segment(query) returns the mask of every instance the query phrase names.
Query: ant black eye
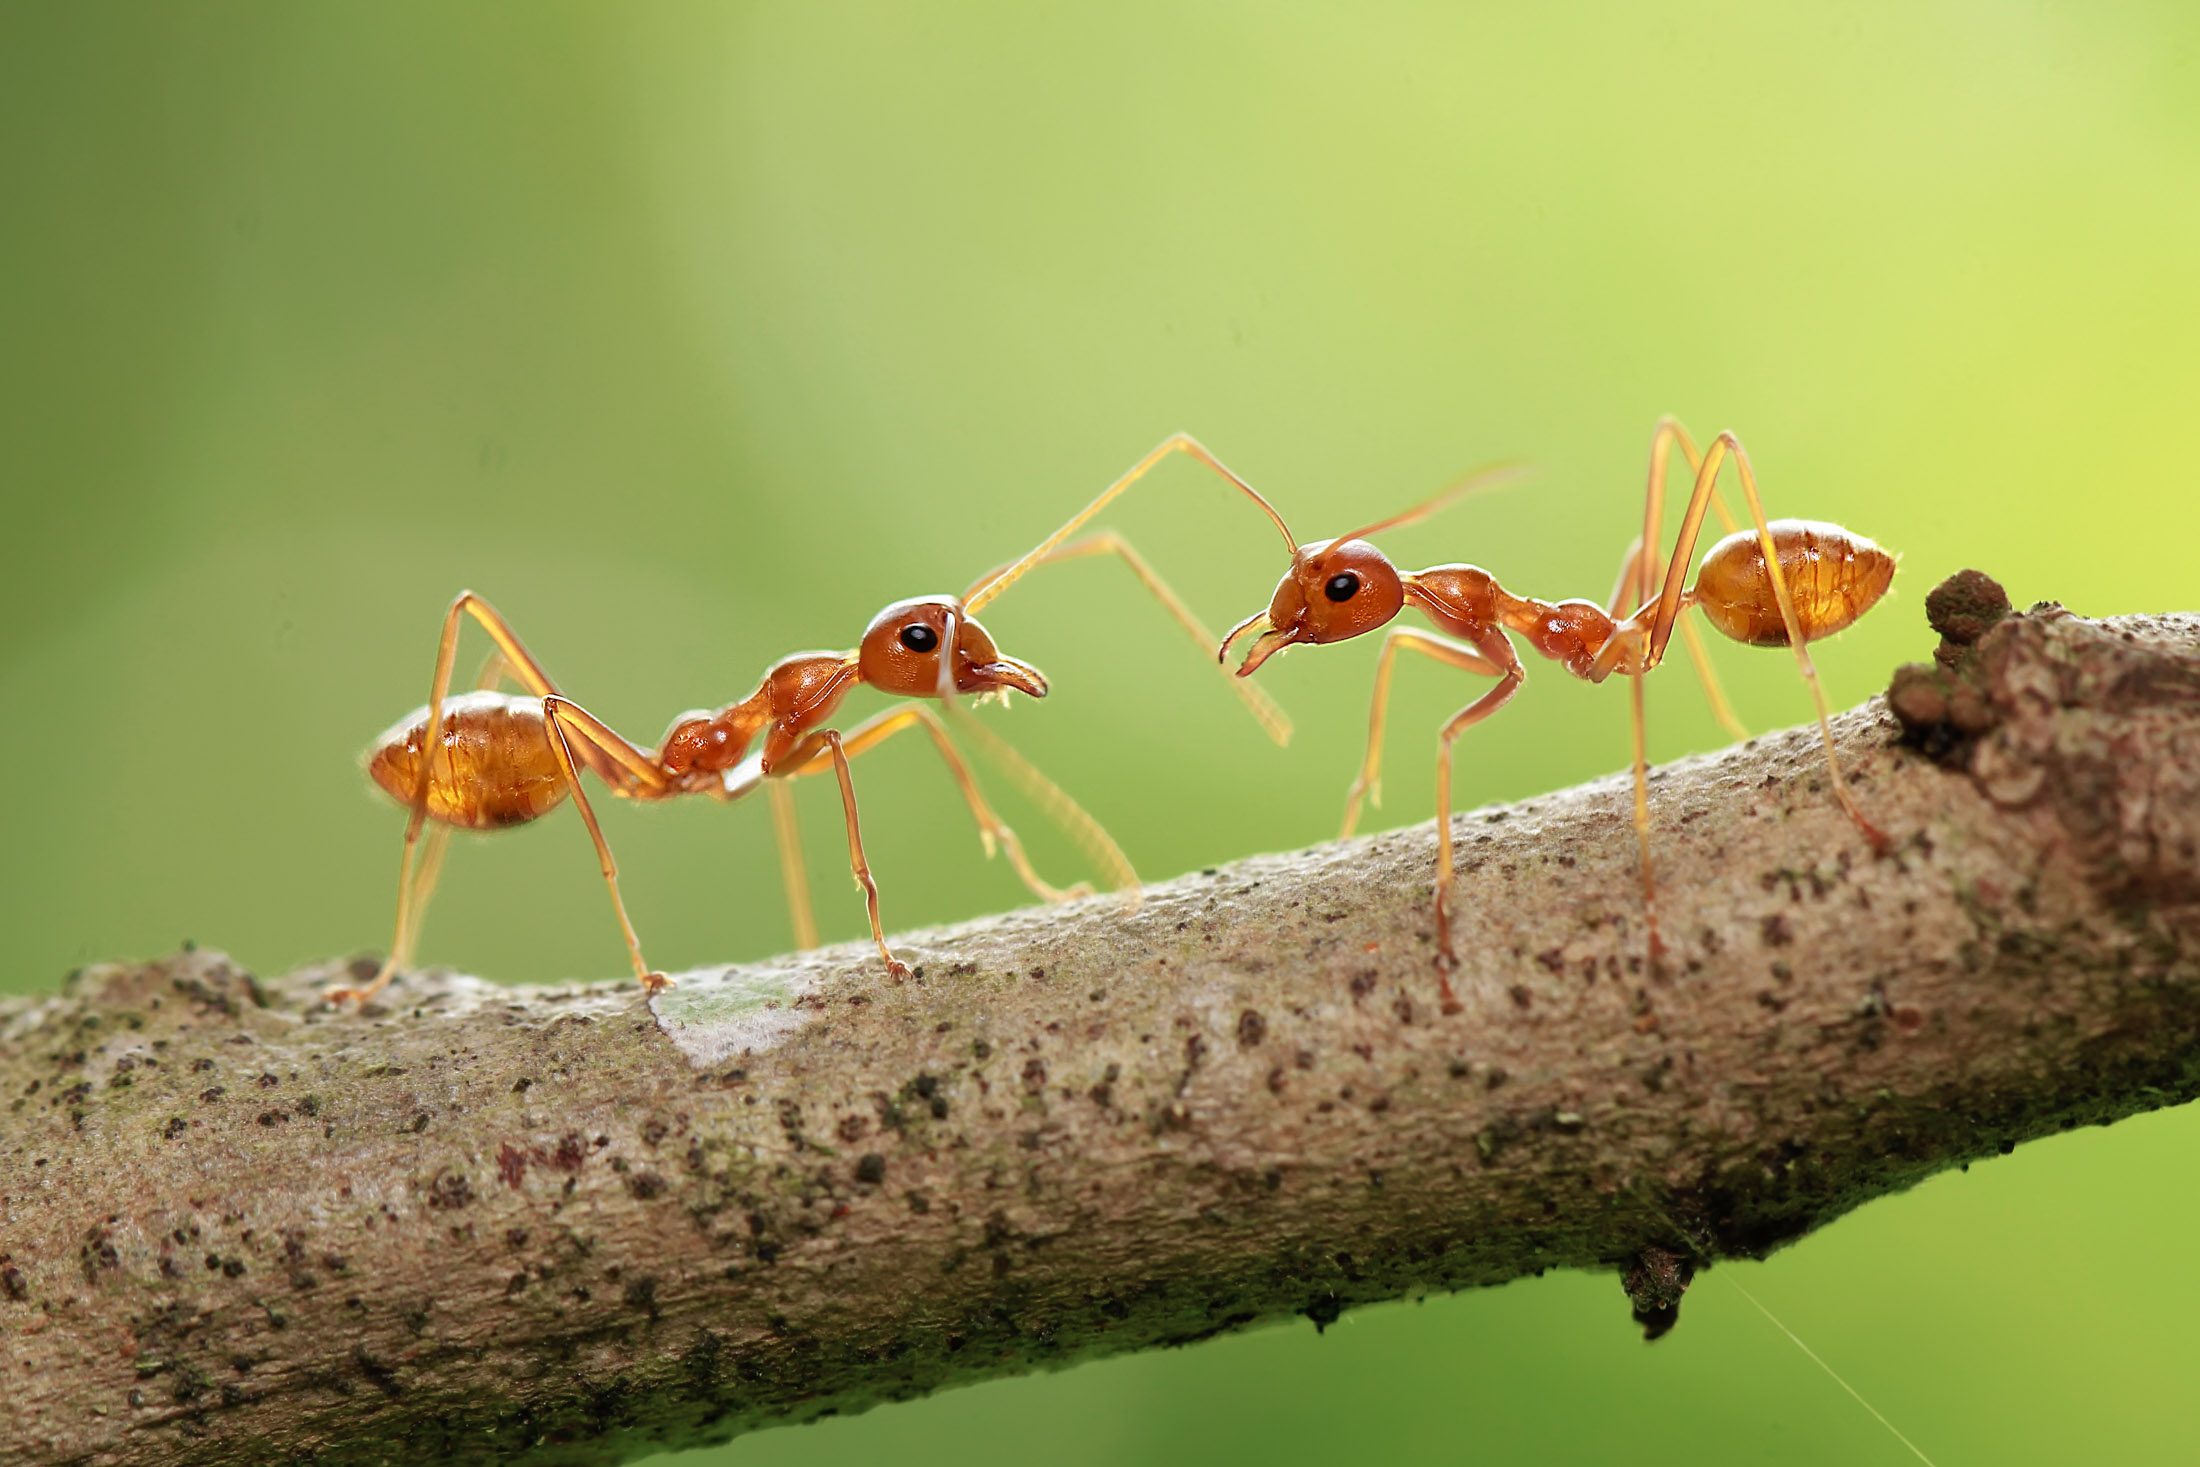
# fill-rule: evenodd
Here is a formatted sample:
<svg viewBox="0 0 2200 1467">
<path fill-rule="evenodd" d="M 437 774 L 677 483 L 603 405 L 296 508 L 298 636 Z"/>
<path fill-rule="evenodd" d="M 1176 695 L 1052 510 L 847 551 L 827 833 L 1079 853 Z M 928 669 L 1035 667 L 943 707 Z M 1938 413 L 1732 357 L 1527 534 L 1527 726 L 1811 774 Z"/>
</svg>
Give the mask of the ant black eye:
<svg viewBox="0 0 2200 1467">
<path fill-rule="evenodd" d="M 1345 602 L 1355 595 L 1361 584 L 1358 576 L 1349 570 L 1333 575 L 1325 584 L 1324 591 L 1327 598 L 1333 602 Z"/>
<path fill-rule="evenodd" d="M 905 648 L 918 653 L 927 653 L 938 647 L 939 635 L 932 627 L 919 623 L 913 623 L 902 627 L 898 638 Z"/>
</svg>

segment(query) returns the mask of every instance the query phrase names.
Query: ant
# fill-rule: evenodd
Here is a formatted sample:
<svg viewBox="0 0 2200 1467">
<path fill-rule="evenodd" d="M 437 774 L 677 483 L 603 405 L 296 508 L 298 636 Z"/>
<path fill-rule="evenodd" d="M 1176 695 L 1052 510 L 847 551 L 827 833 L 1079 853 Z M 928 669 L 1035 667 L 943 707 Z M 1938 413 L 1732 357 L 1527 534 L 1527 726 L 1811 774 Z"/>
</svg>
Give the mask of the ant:
<svg viewBox="0 0 2200 1467">
<path fill-rule="evenodd" d="M 571 796 L 590 835 L 638 981 L 653 996 L 672 981 L 647 965 L 620 893 L 616 865 L 579 776 L 587 769 L 617 797 L 646 803 L 702 794 L 729 802 L 768 788 L 797 946 L 818 945 L 787 781 L 830 771 L 837 775 L 853 876 L 864 893 L 870 931 L 890 975 L 898 981 L 910 972 L 886 943 L 877 888 L 863 849 L 849 761 L 904 730 L 919 726 L 929 734 L 973 815 L 987 856 L 1002 847 L 1025 886 L 1048 903 L 1090 895 L 1090 886 L 1055 889 L 1038 876 L 1011 829 L 990 809 L 940 717 L 921 702 L 894 706 L 844 732 L 827 725 L 846 695 L 862 684 L 907 699 L 938 699 L 959 718 L 958 695 L 1045 697 L 1050 685 L 1036 667 L 1001 653 L 975 613 L 1039 565 L 1112 552 L 1152 592 L 1206 656 L 1214 636 L 1119 533 L 1107 530 L 1073 542 L 1069 538 L 1166 457 L 1179 452 L 1201 460 L 1261 504 L 1291 544 L 1280 517 L 1197 441 L 1180 433 L 1165 440 L 1029 553 L 988 573 L 960 596 L 932 595 L 897 601 L 877 613 L 852 651 L 799 653 L 771 665 L 748 697 L 676 717 L 654 754 L 631 742 L 562 693 L 499 613 L 472 591 L 461 592 L 446 612 L 428 702 L 381 735 L 364 760 L 375 783 L 410 807 L 402 851 L 395 935 L 388 960 L 365 988 L 330 990 L 328 1000 L 369 999 L 411 962 L 419 927 L 453 828 L 492 830 L 533 822 Z M 1136 906 L 1137 877 L 1126 858 L 1093 817 L 972 718 L 965 725 Z M 449 694 L 458 638 L 467 616 L 484 628 L 495 645 L 473 692 Z M 1290 722 L 1263 690 L 1237 683 L 1243 703 L 1278 744 L 1288 741 Z M 508 675 L 526 689 L 526 697 L 496 690 Z"/>
<path fill-rule="evenodd" d="M 1512 595 L 1486 570 L 1459 563 L 1402 573 L 1365 537 L 1420 520 L 1504 475 L 1503 469 L 1474 475 L 1422 504 L 1332 540 L 1298 544 L 1268 607 L 1235 626 L 1216 649 L 1219 662 L 1242 634 L 1265 622 L 1236 673 L 1242 679 L 1292 644 L 1340 642 L 1384 626 L 1411 603 L 1445 635 L 1395 627 L 1385 639 L 1376 676 L 1367 752 L 1348 796 L 1343 835 L 1353 833 L 1364 797 L 1378 804 L 1381 745 L 1393 663 L 1402 648 L 1499 683 L 1451 717 L 1439 732 L 1436 793 L 1438 816 L 1437 957 L 1447 1009 L 1456 1009 L 1447 974 L 1458 964 L 1449 921 L 1454 865 L 1450 820 L 1452 744 L 1468 729 L 1509 702 L 1526 676 L 1509 632 L 1577 677 L 1599 684 L 1615 672 L 1631 679 L 1634 805 L 1651 960 L 1660 956 L 1651 855 L 1642 676 L 1660 664 L 1675 629 L 1683 631 L 1719 721 L 1742 737 L 1684 612 L 1696 607 L 1721 634 L 1750 646 L 1791 647 L 1813 698 L 1836 798 L 1875 851 L 1887 850 L 1888 838 L 1865 817 L 1846 788 L 1830 729 L 1826 700 L 1805 643 L 1842 631 L 1872 607 L 1891 584 L 1896 558 L 1867 539 L 1828 522 L 1765 519 L 1748 455 L 1735 434 L 1723 431 L 1702 455 L 1678 420 L 1666 416 L 1653 433 L 1643 532 L 1629 549 L 1608 605 L 1573 598 L 1555 603 Z M 1676 444 L 1695 477 L 1670 562 L 1661 569 L 1657 553 L 1669 457 Z M 1731 455 L 1755 529 L 1740 530 L 1716 494 L 1717 476 Z M 1729 533 L 1707 551 L 1693 586 L 1686 574 L 1707 508 L 1716 508 Z"/>
</svg>

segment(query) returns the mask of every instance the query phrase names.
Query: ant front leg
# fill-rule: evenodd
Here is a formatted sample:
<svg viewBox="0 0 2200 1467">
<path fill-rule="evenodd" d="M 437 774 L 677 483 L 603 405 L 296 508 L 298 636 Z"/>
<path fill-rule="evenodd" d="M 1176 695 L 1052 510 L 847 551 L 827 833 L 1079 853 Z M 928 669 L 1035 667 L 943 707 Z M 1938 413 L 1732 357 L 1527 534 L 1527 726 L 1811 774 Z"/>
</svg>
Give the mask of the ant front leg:
<svg viewBox="0 0 2200 1467">
<path fill-rule="evenodd" d="M 1505 669 L 1473 648 L 1440 636 L 1408 628 L 1395 628 L 1387 634 L 1380 656 L 1371 706 L 1368 744 L 1361 769 L 1350 789 L 1340 838 L 1350 838 L 1355 832 L 1363 796 L 1373 805 L 1380 808 L 1380 771 L 1382 744 L 1395 655 L 1401 649 L 1418 652 L 1442 663 L 1480 676 L 1505 677 Z"/>
<path fill-rule="evenodd" d="M 1457 1013 L 1460 1008 L 1449 983 L 1449 972 L 1457 967 L 1458 961 L 1451 934 L 1450 901 L 1455 878 L 1451 816 L 1452 745 L 1464 731 L 1494 713 L 1509 701 L 1524 680 L 1524 671 L 1510 642 L 1500 633 L 1492 631 L 1480 643 L 1480 651 L 1502 666 L 1502 681 L 1450 719 L 1440 732 L 1437 771 L 1437 797 L 1438 873 L 1435 896 L 1437 923 L 1438 958 L 1444 1013 Z"/>
<path fill-rule="evenodd" d="M 886 941 L 880 917 L 879 895 L 862 846 L 856 803 L 848 761 L 839 732 L 825 729 L 821 735 L 831 753 L 843 803 L 852 873 L 864 892 L 871 931 L 890 976 L 898 982 L 909 975 L 909 968 L 895 957 Z"/>
<path fill-rule="evenodd" d="M 863 848 L 848 751 L 838 730 L 825 729 L 809 734 L 778 760 L 769 778 L 791 778 L 828 759 L 837 778 L 843 805 L 852 874 L 864 894 L 871 933 L 892 978 L 899 982 L 910 974 L 908 966 L 895 957 L 886 941 L 880 915 L 879 893 Z"/>
<path fill-rule="evenodd" d="M 1045 902 L 1058 903 L 1092 895 L 1091 885 L 1080 882 L 1066 889 L 1053 886 L 1036 873 L 1013 830 L 993 811 L 976 782 L 975 776 L 937 714 L 923 704 L 908 704 L 885 711 L 853 729 L 844 738 L 843 748 L 850 761 L 910 727 L 921 727 L 928 734 L 970 809 L 987 856 L 1001 848 L 1028 889 Z M 1086 846 L 1096 838 L 1105 849 L 1095 862 L 1134 887 L 1137 876 L 1103 828 L 1040 773 L 1025 763 L 1018 774 L 1038 781 L 1043 788 L 1033 794 L 1073 839 Z M 798 778 L 822 773 L 831 766 L 831 753 L 820 745 L 803 762 L 783 761 L 773 777 Z M 1017 759 L 1012 750 L 1003 745 L 987 749 L 995 758 Z M 988 740 L 994 737 L 980 725 L 972 725 Z M 1066 811 L 1041 796 L 1050 794 Z"/>
</svg>

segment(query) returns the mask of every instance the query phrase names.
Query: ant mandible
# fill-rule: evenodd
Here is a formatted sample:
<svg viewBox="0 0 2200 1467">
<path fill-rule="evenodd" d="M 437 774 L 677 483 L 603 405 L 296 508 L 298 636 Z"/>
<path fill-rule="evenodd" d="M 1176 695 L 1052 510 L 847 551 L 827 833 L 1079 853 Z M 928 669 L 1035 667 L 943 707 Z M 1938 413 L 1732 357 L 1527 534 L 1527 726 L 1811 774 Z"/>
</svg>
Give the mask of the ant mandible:
<svg viewBox="0 0 2200 1467">
<path fill-rule="evenodd" d="M 1221 661 L 1238 637 L 1265 621 L 1237 673 L 1242 679 L 1289 645 L 1343 641 L 1383 626 L 1412 604 L 1447 636 L 1396 627 L 1387 635 L 1378 665 L 1366 755 L 1348 796 L 1344 835 L 1353 833 L 1363 796 L 1378 803 L 1381 744 L 1393 661 L 1402 648 L 1499 683 L 1447 720 L 1439 734 L 1436 784 L 1438 868 L 1435 896 L 1438 960 L 1446 1006 L 1454 1005 L 1448 973 L 1457 963 L 1449 919 L 1454 870 L 1451 824 L 1451 747 L 1461 734 L 1508 703 L 1526 676 L 1508 632 L 1584 680 L 1600 683 L 1615 672 L 1631 679 L 1634 805 L 1651 960 L 1660 956 L 1651 854 L 1642 676 L 1660 664 L 1676 627 L 1684 632 L 1719 721 L 1741 735 L 1683 612 L 1696 607 L 1724 635 L 1750 646 L 1791 646 L 1813 698 L 1836 798 L 1876 852 L 1889 841 L 1859 810 L 1842 777 L 1823 691 L 1805 644 L 1840 631 L 1863 615 L 1890 586 L 1896 558 L 1867 539 L 1830 523 L 1795 520 L 1766 521 L 1747 453 L 1733 433 L 1723 431 L 1702 456 L 1678 420 L 1666 417 L 1653 436 L 1643 530 L 1626 555 L 1608 606 L 1574 598 L 1554 603 L 1511 595 L 1486 570 L 1459 563 L 1402 573 L 1365 537 L 1420 520 L 1501 476 L 1502 470 L 1478 474 L 1413 508 L 1331 540 L 1298 544 L 1268 607 L 1235 626 L 1216 650 Z M 1669 452 L 1677 444 L 1696 478 L 1670 562 L 1661 570 L 1657 555 Z M 1731 454 L 1755 529 L 1739 530 L 1716 495 L 1717 476 Z M 1687 571 L 1707 508 L 1716 508 L 1729 533 L 1706 553 L 1694 585 L 1687 584 Z"/>
<path fill-rule="evenodd" d="M 771 666 L 749 696 L 720 708 L 679 715 L 653 754 L 629 741 L 561 692 L 504 619 L 476 593 L 462 591 L 446 612 L 428 703 L 386 731 L 365 756 L 371 778 L 410 809 L 403 842 L 395 933 L 389 957 L 366 987 L 326 992 L 329 1002 L 370 998 L 411 962 L 420 924 L 453 828 L 494 830 L 531 822 L 572 796 L 590 835 L 637 978 L 652 995 L 672 982 L 646 963 L 620 893 L 616 864 L 578 775 L 588 769 L 619 798 L 652 803 L 698 793 L 729 802 L 767 786 L 797 945 L 817 945 L 787 780 L 831 771 L 837 776 L 853 874 L 864 894 L 870 931 L 891 976 L 908 974 L 884 939 L 877 886 L 863 851 L 849 761 L 911 726 L 927 731 L 969 806 L 988 856 L 1001 846 L 1029 890 L 1049 903 L 1089 894 L 1089 886 L 1057 889 L 1039 878 L 1010 828 L 991 810 L 938 715 L 919 702 L 889 708 L 844 733 L 826 723 L 858 684 L 910 699 L 938 698 L 955 713 L 957 695 L 1045 697 L 1049 683 L 1035 667 L 1001 653 L 974 614 L 1038 565 L 1098 554 L 1118 554 L 1206 654 L 1214 638 L 1120 533 L 1104 531 L 1074 542 L 1069 538 L 1166 456 L 1181 452 L 1205 462 L 1256 500 L 1283 531 L 1281 518 L 1196 441 L 1182 434 L 1168 438 L 1028 554 L 989 573 L 959 597 L 935 595 L 894 602 L 877 614 L 853 651 L 796 654 Z M 966 726 L 1135 904 L 1138 877 L 1104 828 L 973 718 Z M 449 694 L 463 617 L 484 627 L 496 647 L 471 693 Z M 1244 704 L 1279 745 L 1289 737 L 1289 721 L 1263 690 L 1239 683 Z M 528 690 L 525 698 L 495 690 L 508 675 Z M 424 757 L 430 728 L 438 730 L 432 757 Z"/>
</svg>

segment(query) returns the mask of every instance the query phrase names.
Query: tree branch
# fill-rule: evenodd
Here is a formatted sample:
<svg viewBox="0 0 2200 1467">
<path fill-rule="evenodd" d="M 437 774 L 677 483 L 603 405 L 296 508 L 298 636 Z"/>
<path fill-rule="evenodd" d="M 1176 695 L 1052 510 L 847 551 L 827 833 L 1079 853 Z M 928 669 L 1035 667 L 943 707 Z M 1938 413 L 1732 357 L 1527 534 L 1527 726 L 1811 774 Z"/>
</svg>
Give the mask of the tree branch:
<svg viewBox="0 0 2200 1467">
<path fill-rule="evenodd" d="M 1459 1013 L 1439 1012 L 1431 957 L 1429 826 L 1262 858 L 1149 888 L 1136 915 L 1096 900 L 902 938 L 918 976 L 896 987 L 860 946 L 693 975 L 649 1010 L 630 985 L 508 989 L 461 977 L 412 980 L 364 1017 L 316 1006 L 330 967 L 262 984 L 211 952 L 86 971 L 60 996 L 0 1004 L 0 1462 L 605 1461 L 1078 1358 L 1191 1340 L 1298 1311 L 1324 1323 L 1349 1305 L 1565 1267 L 1623 1269 L 1640 1314 L 1660 1326 L 1696 1262 L 1767 1252 L 1875 1196 L 2032 1137 L 2185 1100 L 2200 1089 L 2200 617 L 2084 621 L 2049 607 L 1985 630 L 1994 608 L 1942 591 L 1943 665 L 1904 673 L 1894 693 L 1914 748 L 1878 700 L 1835 722 L 1860 802 L 1898 841 L 1875 858 L 1829 796 L 1814 731 L 1795 731 L 1656 770 L 1652 794 L 1667 963 L 1648 972 L 1626 778 L 1461 816 Z"/>
</svg>

